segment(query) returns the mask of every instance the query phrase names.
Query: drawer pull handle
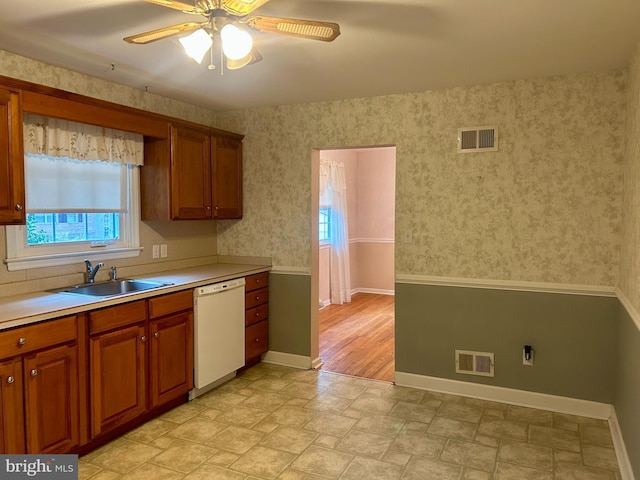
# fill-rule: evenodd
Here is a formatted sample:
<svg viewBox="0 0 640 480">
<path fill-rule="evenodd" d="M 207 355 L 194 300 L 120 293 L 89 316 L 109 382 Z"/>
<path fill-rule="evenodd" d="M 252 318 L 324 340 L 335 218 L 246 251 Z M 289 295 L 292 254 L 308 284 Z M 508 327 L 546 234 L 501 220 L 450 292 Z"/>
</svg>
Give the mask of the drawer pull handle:
<svg viewBox="0 0 640 480">
<path fill-rule="evenodd" d="M 15 382 L 15 378 L 13 376 L 9 376 L 8 378 L 7 376 L 7 383 L 9 384 L 13 384 Z"/>
<path fill-rule="evenodd" d="M 146 336 L 142 335 L 144 336 L 141 336 L 141 342 L 146 342 Z"/>
<path fill-rule="evenodd" d="M 260 300 L 260 296 L 256 296 L 255 298 L 257 302 L 258 301 Z"/>
<path fill-rule="evenodd" d="M 18 340 L 18 345 L 24 345 L 26 342 L 26 338 L 22 337 L 21 336 Z"/>
<path fill-rule="evenodd" d="M 260 313 L 258 312 L 256 312 L 255 315 L 256 317 L 260 317 Z"/>
<path fill-rule="evenodd" d="M 160 338 L 158 337 L 160 336 L 158 331 L 157 330 L 154 334 L 155 339 L 156 338 Z"/>
<path fill-rule="evenodd" d="M 33 377 L 37 376 L 38 372 L 37 369 L 33 369 L 30 371 L 30 375 Z"/>
</svg>

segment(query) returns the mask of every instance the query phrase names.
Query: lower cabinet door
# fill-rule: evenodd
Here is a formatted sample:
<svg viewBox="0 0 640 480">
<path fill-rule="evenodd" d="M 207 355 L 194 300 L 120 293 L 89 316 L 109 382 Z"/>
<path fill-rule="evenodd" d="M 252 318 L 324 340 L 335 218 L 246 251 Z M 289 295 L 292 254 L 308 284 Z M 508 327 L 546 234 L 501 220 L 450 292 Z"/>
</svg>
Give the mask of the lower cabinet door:
<svg viewBox="0 0 640 480">
<path fill-rule="evenodd" d="M 12 361 L 0 364 L 0 453 L 5 454 L 17 454 L 26 452 L 25 442 L 23 397 L 22 364 L 21 360 Z"/>
<path fill-rule="evenodd" d="M 27 444 L 27 453 L 66 453 L 80 444 L 79 413 L 79 392 L 77 354 L 77 346 L 73 344 L 53 348 L 25 357 L 23 361 L 25 390 L 25 420 Z"/>
<path fill-rule="evenodd" d="M 245 360 L 248 361 L 255 358 L 268 351 L 268 320 L 264 320 L 245 328 Z"/>
<path fill-rule="evenodd" d="M 90 378 L 91 432 L 93 437 L 122 424 L 145 412 L 147 408 L 146 361 L 147 338 L 144 325 L 135 325 L 110 332 L 90 337 Z"/>
<path fill-rule="evenodd" d="M 190 311 L 164 318 L 150 323 L 150 362 L 151 406 L 157 406 L 185 394 L 193 388 L 193 319 Z"/>
</svg>

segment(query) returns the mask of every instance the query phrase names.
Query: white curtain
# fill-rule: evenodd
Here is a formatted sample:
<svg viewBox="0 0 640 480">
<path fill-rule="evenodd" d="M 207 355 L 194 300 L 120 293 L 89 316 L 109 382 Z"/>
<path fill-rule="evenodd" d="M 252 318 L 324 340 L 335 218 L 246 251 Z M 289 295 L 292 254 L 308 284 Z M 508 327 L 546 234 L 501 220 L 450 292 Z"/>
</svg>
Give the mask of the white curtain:
<svg viewBox="0 0 640 480">
<path fill-rule="evenodd" d="M 48 117 L 25 113 L 24 118 L 24 154 L 45 155 L 51 157 L 64 157 L 76 160 L 96 160 L 134 165 L 143 165 L 143 136 L 129 132 Z"/>
<path fill-rule="evenodd" d="M 351 293 L 349 259 L 349 247 L 347 213 L 347 194 L 344 165 L 338 162 L 320 159 L 320 190 L 321 204 L 330 207 L 329 220 L 329 235 L 331 247 L 330 262 L 330 282 L 331 304 L 341 304 L 351 302 Z"/>
</svg>

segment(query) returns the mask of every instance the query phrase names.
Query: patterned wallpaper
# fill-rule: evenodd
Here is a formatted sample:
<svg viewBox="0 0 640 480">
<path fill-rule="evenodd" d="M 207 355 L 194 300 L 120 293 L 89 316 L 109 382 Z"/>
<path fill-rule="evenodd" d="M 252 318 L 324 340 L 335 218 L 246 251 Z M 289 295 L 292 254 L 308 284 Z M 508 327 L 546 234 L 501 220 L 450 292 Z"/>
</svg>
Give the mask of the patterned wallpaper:
<svg viewBox="0 0 640 480">
<path fill-rule="evenodd" d="M 623 219 L 619 288 L 623 291 L 638 311 L 640 311 L 640 254 L 639 249 L 640 243 L 640 45 L 639 43 L 629 67 L 627 97 L 626 147 L 624 169 L 624 199 L 622 211 Z"/>
<path fill-rule="evenodd" d="M 5 51 L 0 49 L 0 75 L 6 76 L 56 88 L 128 106 L 208 125 L 214 125 L 215 114 L 210 110 L 122 85 L 106 81 L 34 60 Z"/>
<path fill-rule="evenodd" d="M 221 127 L 245 134 L 244 147 L 245 212 L 243 221 L 218 222 L 218 252 L 224 254 L 273 256 L 274 266 L 309 267 L 310 261 L 311 149 L 390 144 L 397 146 L 396 196 L 396 239 L 409 228 L 413 233 L 413 244 L 396 243 L 396 273 L 440 276 L 605 285 L 617 284 L 620 244 L 626 74 L 623 70 L 368 98 L 222 112 L 218 118 Z M 493 153 L 456 154 L 456 139 L 459 126 L 498 125 L 500 151 Z"/>
<path fill-rule="evenodd" d="M 311 149 L 354 146 L 396 145 L 396 238 L 407 229 L 413 231 L 413 244 L 396 243 L 396 273 L 603 285 L 615 285 L 618 277 L 621 230 L 622 173 L 625 127 L 626 71 L 612 71 L 388 96 L 242 110 L 218 114 L 217 126 L 244 134 L 244 219 L 240 221 L 218 221 L 218 254 L 271 256 L 275 266 L 307 268 L 310 264 Z M 205 124 L 214 124 L 215 114 L 204 109 L 25 58 L 0 50 L 0 75 L 6 75 Z M 459 126 L 498 125 L 501 151 L 494 153 L 456 154 L 456 137 Z"/>
</svg>

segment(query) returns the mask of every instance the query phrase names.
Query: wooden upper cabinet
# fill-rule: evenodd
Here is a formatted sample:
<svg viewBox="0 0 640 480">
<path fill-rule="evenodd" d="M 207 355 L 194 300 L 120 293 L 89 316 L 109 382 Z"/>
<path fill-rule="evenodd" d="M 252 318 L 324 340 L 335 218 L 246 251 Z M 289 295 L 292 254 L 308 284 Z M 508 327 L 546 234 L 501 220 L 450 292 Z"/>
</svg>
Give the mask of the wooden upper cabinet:
<svg viewBox="0 0 640 480">
<path fill-rule="evenodd" d="M 192 129 L 180 127 L 172 127 L 171 132 L 171 217 L 177 219 L 207 219 L 212 217 L 211 176 L 211 137 L 205 133 Z"/>
<path fill-rule="evenodd" d="M 0 87 L 0 224 L 25 224 L 26 219 L 24 205 L 25 207 L 24 164 L 22 116 L 21 96 L 20 92 Z"/>
<path fill-rule="evenodd" d="M 168 139 L 145 137 L 145 162 L 141 174 L 142 220 L 238 219 L 242 217 L 242 135 L 175 124 L 171 124 Z"/>
<path fill-rule="evenodd" d="M 242 142 L 233 139 L 213 137 L 211 142 L 212 154 L 213 176 L 213 217 L 219 219 L 242 219 Z"/>
</svg>

